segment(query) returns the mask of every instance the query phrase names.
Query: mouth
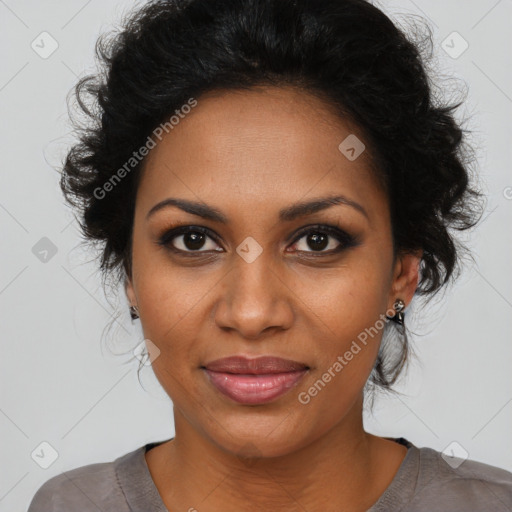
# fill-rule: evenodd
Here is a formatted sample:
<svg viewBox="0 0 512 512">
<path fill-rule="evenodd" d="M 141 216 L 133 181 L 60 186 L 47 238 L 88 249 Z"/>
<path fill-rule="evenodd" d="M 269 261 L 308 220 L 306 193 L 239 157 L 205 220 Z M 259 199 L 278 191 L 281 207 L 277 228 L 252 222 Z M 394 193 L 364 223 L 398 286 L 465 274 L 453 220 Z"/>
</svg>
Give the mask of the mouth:
<svg viewBox="0 0 512 512">
<path fill-rule="evenodd" d="M 263 404 L 275 400 L 288 392 L 291 388 L 295 387 L 309 370 L 309 366 L 299 362 L 272 356 L 266 356 L 255 358 L 248 358 L 244 356 L 234 356 L 216 360 L 201 367 L 207 375 L 209 383 L 213 385 L 220 393 L 238 403 L 249 405 Z"/>
</svg>

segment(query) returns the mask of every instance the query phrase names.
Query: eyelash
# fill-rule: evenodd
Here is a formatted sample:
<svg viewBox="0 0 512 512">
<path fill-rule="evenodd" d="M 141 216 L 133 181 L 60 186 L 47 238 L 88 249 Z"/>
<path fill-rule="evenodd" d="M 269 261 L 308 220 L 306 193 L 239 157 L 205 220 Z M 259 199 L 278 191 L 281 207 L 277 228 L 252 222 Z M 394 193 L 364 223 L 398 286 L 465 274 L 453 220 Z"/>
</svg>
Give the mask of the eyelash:
<svg viewBox="0 0 512 512">
<path fill-rule="evenodd" d="M 358 238 L 335 226 L 318 224 L 305 227 L 299 231 L 293 240 L 292 245 L 294 245 L 304 237 L 312 233 L 317 234 L 325 234 L 336 239 L 340 244 L 338 247 L 329 251 L 297 251 L 300 252 L 310 254 L 314 257 L 329 256 L 350 248 L 359 245 Z M 212 251 L 203 251 L 199 250 L 195 251 L 185 251 L 177 248 L 172 245 L 172 241 L 179 236 L 190 233 L 202 233 L 209 237 L 219 244 L 218 238 L 210 229 L 199 226 L 188 225 L 173 228 L 164 233 L 159 239 L 157 243 L 176 254 L 183 255 L 187 257 L 199 254 L 205 254 Z M 217 253 L 222 251 L 213 251 Z"/>
</svg>

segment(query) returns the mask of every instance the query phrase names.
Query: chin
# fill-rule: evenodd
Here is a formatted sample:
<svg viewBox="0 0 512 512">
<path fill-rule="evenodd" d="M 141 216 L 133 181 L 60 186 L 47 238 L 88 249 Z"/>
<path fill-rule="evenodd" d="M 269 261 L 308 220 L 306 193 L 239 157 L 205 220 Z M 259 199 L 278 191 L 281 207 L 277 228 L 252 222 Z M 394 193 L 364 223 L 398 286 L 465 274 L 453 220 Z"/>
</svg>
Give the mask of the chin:
<svg viewBox="0 0 512 512">
<path fill-rule="evenodd" d="M 301 435 L 300 427 L 301 422 L 294 423 L 287 410 L 283 410 L 281 414 L 266 418 L 260 412 L 258 417 L 250 416 L 242 419 L 239 414 L 229 419 L 217 417 L 215 424 L 220 426 L 213 432 L 206 432 L 207 436 L 223 451 L 247 461 L 255 461 L 259 458 L 271 458 L 287 455 L 299 449 L 308 443 L 307 434 Z"/>
</svg>

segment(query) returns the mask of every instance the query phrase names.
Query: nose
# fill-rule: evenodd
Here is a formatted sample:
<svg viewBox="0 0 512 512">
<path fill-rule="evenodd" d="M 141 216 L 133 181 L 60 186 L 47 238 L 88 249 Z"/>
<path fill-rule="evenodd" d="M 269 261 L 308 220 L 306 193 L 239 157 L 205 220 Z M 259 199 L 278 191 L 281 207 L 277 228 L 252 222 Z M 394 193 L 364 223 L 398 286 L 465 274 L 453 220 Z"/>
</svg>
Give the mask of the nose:
<svg viewBox="0 0 512 512">
<path fill-rule="evenodd" d="M 215 313 L 216 324 L 222 329 L 237 331 L 241 337 L 252 340 L 260 339 L 264 332 L 270 332 L 289 329 L 293 323 L 294 317 L 294 310 L 293 306 L 294 296 L 293 291 L 287 286 L 285 273 L 275 268 L 264 252 L 255 260 L 249 263 L 237 254 L 234 255 L 233 267 L 224 278 L 220 288 L 220 295 Z"/>
</svg>

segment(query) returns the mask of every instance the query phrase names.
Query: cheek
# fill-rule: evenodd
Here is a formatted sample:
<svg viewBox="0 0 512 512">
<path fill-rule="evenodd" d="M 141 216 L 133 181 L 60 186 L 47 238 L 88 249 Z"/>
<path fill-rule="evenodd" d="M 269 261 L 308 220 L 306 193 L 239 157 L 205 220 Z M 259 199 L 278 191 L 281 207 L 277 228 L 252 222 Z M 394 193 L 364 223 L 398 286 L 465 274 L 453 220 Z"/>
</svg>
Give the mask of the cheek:
<svg viewBox="0 0 512 512">
<path fill-rule="evenodd" d="M 332 394 L 332 398 L 344 388 L 347 401 L 363 385 L 370 372 L 377 354 L 384 324 L 382 317 L 387 307 L 389 259 L 368 245 L 355 251 L 336 266 L 319 268 L 298 265 L 280 276 L 286 286 L 276 286 L 295 313 L 295 325 L 291 326 L 294 335 L 301 329 L 297 353 L 308 356 L 316 368 L 313 377 L 325 383 L 328 390 L 321 392 L 325 399 Z M 137 282 L 137 293 L 142 312 L 144 336 L 158 346 L 161 355 L 152 363 L 155 374 L 170 394 L 180 394 L 181 383 L 187 381 L 187 393 L 193 392 L 194 380 L 190 372 L 194 372 L 205 349 L 204 343 L 210 338 L 219 339 L 213 316 L 213 305 L 222 301 L 222 290 L 237 286 L 225 269 L 214 265 L 186 269 L 172 263 L 164 251 L 146 248 L 142 253 L 139 245 L 140 255 L 134 249 L 134 272 Z"/>
<path fill-rule="evenodd" d="M 307 306 L 304 310 L 304 314 L 309 317 L 318 319 L 319 326 L 324 328 L 326 336 L 340 340 L 340 346 L 344 345 L 348 340 L 356 338 L 361 332 L 375 324 L 382 314 L 386 312 L 389 290 L 389 270 L 391 263 L 391 258 L 386 258 L 385 254 L 376 254 L 367 249 L 353 252 L 351 256 L 345 260 L 343 264 L 331 269 L 304 271 L 299 279 L 291 285 L 295 296 L 300 297 L 300 302 Z"/>
<path fill-rule="evenodd" d="M 344 418 L 359 398 L 375 363 L 384 330 L 387 323 L 385 318 L 386 306 L 384 295 L 379 292 L 384 289 L 377 276 L 367 272 L 365 275 L 329 281 L 333 287 L 324 288 L 315 305 L 315 312 L 322 321 L 317 323 L 320 330 L 315 342 L 311 342 L 310 351 L 316 364 L 307 382 L 295 395 L 297 417 L 303 421 L 305 430 L 318 433 Z M 312 329 L 308 335 L 311 340 L 315 340 L 315 333 Z"/>
<path fill-rule="evenodd" d="M 385 316 L 389 289 L 389 267 L 392 258 L 385 258 L 385 254 L 376 255 L 369 251 L 361 251 L 358 256 L 344 266 L 322 274 L 322 279 L 305 279 L 294 289 L 308 307 L 304 309 L 304 314 L 316 324 L 308 334 L 311 341 L 310 349 L 318 364 L 312 377 L 313 387 L 306 390 L 306 401 L 311 398 L 312 408 L 322 408 L 327 404 L 334 403 L 338 405 L 331 410 L 333 414 L 346 407 L 348 402 L 356 397 L 364 385 L 373 367 L 387 321 Z"/>
<path fill-rule="evenodd" d="M 197 317 L 206 290 L 184 278 L 175 270 L 152 267 L 152 271 L 147 271 L 140 276 L 138 294 L 141 304 L 146 306 L 142 313 L 142 325 L 145 338 L 156 344 L 160 351 L 159 355 L 152 363 L 152 368 L 158 380 L 174 403 L 185 404 L 198 394 L 197 382 L 190 374 L 198 367 L 198 334 L 200 326 L 204 321 Z"/>
<path fill-rule="evenodd" d="M 319 360 L 318 373 L 331 372 L 325 376 L 325 382 L 347 380 L 351 388 L 363 384 L 372 368 L 377 354 L 385 325 L 386 299 L 385 288 L 379 281 L 378 276 L 372 276 L 369 272 L 362 276 L 351 275 L 339 280 L 331 279 L 329 288 L 324 287 L 315 305 L 316 316 L 321 320 L 317 324 L 320 330 L 319 339 L 324 341 L 311 346 Z M 331 378 L 336 373 L 336 379 Z M 309 286 L 310 293 L 313 288 Z"/>
<path fill-rule="evenodd" d="M 175 403 L 185 404 L 199 393 L 197 378 L 198 367 L 202 360 L 204 346 L 198 341 L 208 339 L 208 330 L 211 326 L 211 319 L 208 315 L 207 305 L 211 302 L 211 296 L 223 274 L 206 268 L 184 269 L 172 264 L 163 250 L 145 253 L 145 259 L 136 261 L 134 252 L 134 267 L 138 264 L 138 272 L 133 271 L 137 281 L 137 299 L 141 306 L 141 318 L 144 338 L 153 341 L 160 351 L 159 355 L 152 363 L 154 374 Z"/>
<path fill-rule="evenodd" d="M 215 277 L 210 269 L 201 267 L 189 268 L 183 267 L 173 262 L 171 255 L 163 247 L 157 247 L 148 239 L 148 235 L 138 233 L 135 237 L 133 251 L 133 273 L 136 284 L 137 299 L 140 305 L 143 321 L 144 333 L 149 339 L 154 338 L 162 342 L 168 339 L 180 339 L 176 334 L 184 328 L 193 312 L 205 297 L 206 293 L 215 286 Z"/>
<path fill-rule="evenodd" d="M 197 316 L 202 307 L 202 302 L 206 299 L 205 294 L 212 284 L 201 280 L 201 286 L 198 286 L 198 280 L 185 277 L 177 271 L 157 269 L 153 267 L 153 269 L 140 276 L 138 294 L 140 303 L 145 307 L 142 311 L 144 336 L 155 341 L 162 352 L 180 352 L 193 346 L 195 334 L 199 327 Z"/>
</svg>

